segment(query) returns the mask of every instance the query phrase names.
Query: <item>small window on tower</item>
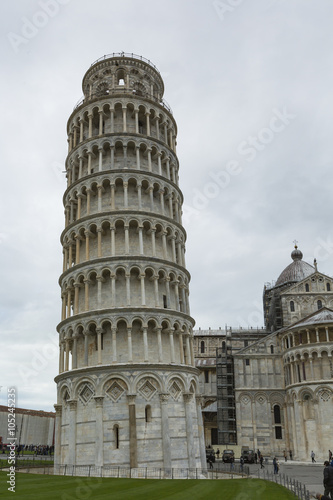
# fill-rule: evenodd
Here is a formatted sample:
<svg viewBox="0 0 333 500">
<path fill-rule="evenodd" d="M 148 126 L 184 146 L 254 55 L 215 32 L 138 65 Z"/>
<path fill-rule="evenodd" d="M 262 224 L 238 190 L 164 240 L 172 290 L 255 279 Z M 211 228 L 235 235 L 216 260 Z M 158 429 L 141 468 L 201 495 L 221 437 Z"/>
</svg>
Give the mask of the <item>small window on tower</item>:
<svg viewBox="0 0 333 500">
<path fill-rule="evenodd" d="M 163 307 L 166 308 L 167 308 L 167 296 L 165 295 L 163 295 Z"/>
<path fill-rule="evenodd" d="M 250 364 L 250 359 L 246 358 L 245 361 L 246 366 L 249 366 Z"/>
<path fill-rule="evenodd" d="M 295 311 L 295 308 L 294 301 L 290 301 L 290 311 L 293 312 Z"/>
<path fill-rule="evenodd" d="M 200 351 L 201 353 L 205 353 L 205 342 L 203 341 L 201 341 L 200 346 Z"/>
<path fill-rule="evenodd" d="M 205 372 L 205 383 L 209 383 L 209 371 L 205 371 L 204 374 Z"/>
<path fill-rule="evenodd" d="M 308 292 L 309 292 L 309 284 L 305 284 L 305 291 Z"/>
<path fill-rule="evenodd" d="M 330 283 L 327 283 L 326 285 L 326 289 L 327 291 L 331 291 L 331 288 Z"/>
<path fill-rule="evenodd" d="M 322 305 L 322 301 L 320 300 L 317 301 L 317 306 L 318 310 L 322 308 L 323 306 Z"/>
<path fill-rule="evenodd" d="M 147 422 L 151 422 L 152 418 L 152 413 L 150 404 L 149 406 L 148 404 L 145 408 L 145 421 Z"/>
</svg>

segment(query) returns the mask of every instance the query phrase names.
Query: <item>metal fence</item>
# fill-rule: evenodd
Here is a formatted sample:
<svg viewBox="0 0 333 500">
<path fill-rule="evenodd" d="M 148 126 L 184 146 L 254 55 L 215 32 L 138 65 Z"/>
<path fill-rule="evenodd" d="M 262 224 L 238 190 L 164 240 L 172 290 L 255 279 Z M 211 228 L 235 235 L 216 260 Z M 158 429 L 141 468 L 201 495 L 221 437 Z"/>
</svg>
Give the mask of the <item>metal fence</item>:
<svg viewBox="0 0 333 500">
<path fill-rule="evenodd" d="M 88 465 L 54 465 L 54 474 L 59 475 L 74 476 L 97 477 L 130 478 L 155 479 L 220 479 L 231 478 L 248 477 L 248 468 L 242 469 L 236 466 L 230 470 L 230 467 L 215 469 L 189 468 L 163 468 L 141 467 L 133 468 L 122 466 L 118 466 L 106 465 L 102 466 Z"/>
<path fill-rule="evenodd" d="M 282 473 L 275 474 L 264 469 L 258 469 L 257 475 L 259 479 L 262 479 L 274 482 L 280 484 L 289 490 L 294 493 L 295 497 L 296 497 L 302 500 L 310 500 L 311 495 L 304 484 L 294 479 L 289 478 L 286 474 Z"/>
</svg>

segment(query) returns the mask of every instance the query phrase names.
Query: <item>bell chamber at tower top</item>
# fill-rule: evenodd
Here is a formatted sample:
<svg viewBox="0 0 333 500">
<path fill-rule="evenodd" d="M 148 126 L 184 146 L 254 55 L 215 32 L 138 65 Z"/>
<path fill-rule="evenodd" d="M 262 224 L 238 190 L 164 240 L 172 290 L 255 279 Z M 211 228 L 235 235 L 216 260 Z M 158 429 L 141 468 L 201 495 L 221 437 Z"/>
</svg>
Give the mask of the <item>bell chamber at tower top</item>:
<svg viewBox="0 0 333 500">
<path fill-rule="evenodd" d="M 149 99 L 160 104 L 172 114 L 170 106 L 163 100 L 164 86 L 163 80 L 157 68 L 149 60 L 131 53 L 115 53 L 103 57 L 94 62 L 84 76 L 82 83 L 82 87 L 84 96 L 77 104 L 75 108 L 88 101 L 110 95 L 123 94 L 128 94 L 128 93 Z"/>
</svg>

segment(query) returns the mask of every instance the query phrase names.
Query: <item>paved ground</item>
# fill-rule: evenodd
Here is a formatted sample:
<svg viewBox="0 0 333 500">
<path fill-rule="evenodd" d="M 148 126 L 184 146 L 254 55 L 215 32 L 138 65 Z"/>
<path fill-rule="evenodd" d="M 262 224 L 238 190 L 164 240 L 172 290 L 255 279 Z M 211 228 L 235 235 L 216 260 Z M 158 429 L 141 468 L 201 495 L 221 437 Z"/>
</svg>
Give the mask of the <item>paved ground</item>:
<svg viewBox="0 0 333 500">
<path fill-rule="evenodd" d="M 285 474 L 290 478 L 297 480 L 306 485 L 307 489 L 311 492 L 317 492 L 324 493 L 323 482 L 323 472 L 324 466 L 323 464 L 324 460 L 313 464 L 309 462 L 288 461 L 286 463 L 280 459 L 280 473 Z M 249 466 L 251 475 L 258 477 L 258 471 L 260 468 L 260 464 L 245 464 Z M 268 465 L 266 462 L 265 467 L 269 472 L 273 472 L 272 460 L 269 460 Z"/>
<path fill-rule="evenodd" d="M 306 485 L 307 489 L 311 492 L 317 492 L 324 493 L 323 482 L 323 468 L 324 470 L 323 462 L 314 464 L 310 463 L 306 463 L 294 462 L 288 461 L 287 463 L 283 462 L 280 462 L 280 473 L 285 474 L 291 478 L 295 479 Z M 273 464 L 269 464 L 265 466 L 271 471 L 273 471 Z M 254 465 L 250 465 L 251 473 L 253 468 L 254 469 L 258 470 L 258 466 Z"/>
</svg>

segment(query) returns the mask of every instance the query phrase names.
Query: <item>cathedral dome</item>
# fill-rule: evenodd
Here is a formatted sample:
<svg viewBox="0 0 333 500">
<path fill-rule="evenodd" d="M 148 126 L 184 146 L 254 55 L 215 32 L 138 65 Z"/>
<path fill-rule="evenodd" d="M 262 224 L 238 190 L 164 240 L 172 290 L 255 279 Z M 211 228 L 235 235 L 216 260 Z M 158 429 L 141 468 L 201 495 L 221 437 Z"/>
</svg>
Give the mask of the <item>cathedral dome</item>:
<svg viewBox="0 0 333 500">
<path fill-rule="evenodd" d="M 282 272 L 278 278 L 276 282 L 275 287 L 289 282 L 297 282 L 311 275 L 315 270 L 315 268 L 302 260 L 303 254 L 295 244 L 295 248 L 291 254 L 293 262 L 286 267 Z"/>
</svg>

